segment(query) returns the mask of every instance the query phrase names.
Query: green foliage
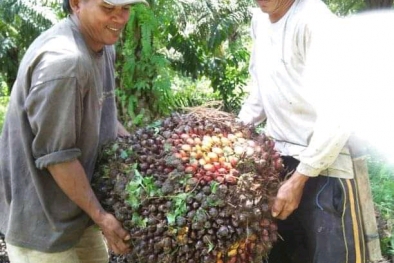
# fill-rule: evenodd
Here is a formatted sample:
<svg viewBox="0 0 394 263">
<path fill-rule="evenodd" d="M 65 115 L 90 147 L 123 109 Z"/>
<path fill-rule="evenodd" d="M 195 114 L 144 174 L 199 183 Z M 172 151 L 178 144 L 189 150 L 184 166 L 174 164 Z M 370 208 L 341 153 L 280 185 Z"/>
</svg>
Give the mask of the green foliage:
<svg viewBox="0 0 394 263">
<path fill-rule="evenodd" d="M 144 228 L 148 225 L 147 224 L 148 219 L 146 218 L 141 217 L 138 213 L 133 213 L 132 218 L 132 222 L 137 226 L 142 227 L 140 228 Z"/>
<path fill-rule="evenodd" d="M 362 0 L 351 0 L 347 1 L 339 0 L 326 0 L 325 3 L 330 7 L 331 11 L 340 16 L 344 16 L 356 13 L 366 8 L 365 2 Z"/>
<path fill-rule="evenodd" d="M 7 107 L 9 99 L 8 94 L 8 89 L 6 84 L 3 80 L 1 74 L 0 77 L 0 135 L 2 130 Z"/>
<path fill-rule="evenodd" d="M 170 211 L 166 214 L 167 220 L 169 225 L 175 225 L 177 216 L 185 216 L 187 210 L 186 199 L 192 193 L 181 192 L 175 195 L 171 196 L 163 196 L 161 189 L 156 186 L 155 183 L 154 177 L 150 176 L 142 176 L 136 168 L 136 165 L 134 165 L 133 170 L 133 178 L 128 184 L 126 188 L 128 195 L 127 201 L 131 208 L 135 211 L 137 211 L 141 204 L 145 199 L 160 198 L 160 197 L 167 198 L 172 202 L 172 207 Z M 134 212 L 132 220 L 135 224 L 141 227 L 145 227 L 146 225 L 147 219 L 142 217 L 136 212 Z M 180 178 L 184 185 L 187 182 L 185 182 L 189 177 L 184 178 Z"/>
<path fill-rule="evenodd" d="M 167 18 L 163 24 L 162 37 L 167 40 L 167 49 L 172 68 L 176 71 L 195 80 L 205 77 L 210 80 L 214 92 L 218 93 L 227 111 L 232 111 L 237 109 L 244 95 L 242 89 L 248 77 L 247 68 L 249 57 L 246 47 L 248 43 L 248 30 L 251 14 L 249 10 L 253 4 L 252 0 L 236 1 L 232 0 L 224 1 L 210 0 L 198 1 L 172 1 L 157 1 L 172 8 L 172 13 L 160 5 L 159 13 Z"/>
<path fill-rule="evenodd" d="M 168 115 L 171 111 L 172 104 L 171 87 L 168 62 L 163 55 L 158 52 L 159 44 L 154 36 L 158 34 L 158 29 L 157 20 L 152 10 L 141 4 L 137 4 L 132 8 L 130 20 L 127 26 L 123 41 L 118 45 L 119 50 L 117 68 L 119 73 L 120 83 L 118 90 L 118 95 L 121 105 L 121 118 L 131 129 L 140 126 L 150 123 L 155 119 L 164 115 Z"/>
<path fill-rule="evenodd" d="M 128 203 L 134 210 L 138 209 L 141 203 L 144 199 L 158 197 L 162 195 L 160 190 L 154 183 L 154 178 L 150 176 L 142 176 L 134 166 L 133 172 L 134 176 L 127 186 L 126 190 L 129 195 L 128 199 Z"/>
<path fill-rule="evenodd" d="M 393 6 L 393 0 L 323 0 L 335 14 L 342 16 L 344 16 L 368 10 L 387 8 L 389 8 Z"/>
<path fill-rule="evenodd" d="M 188 210 L 187 207 L 186 200 L 190 193 L 180 193 L 170 198 L 173 204 L 173 208 L 170 212 L 166 214 L 167 220 L 169 225 L 175 225 L 176 221 L 176 218 L 180 216 L 184 216 Z"/>
<path fill-rule="evenodd" d="M 0 73 L 4 78 L 10 90 L 16 78 L 18 66 L 21 59 L 28 47 L 39 34 L 57 21 L 58 17 L 54 10 L 55 2 L 46 1 L 24 0 L 2 0 L 0 3 Z"/>
<path fill-rule="evenodd" d="M 374 202 L 385 225 L 384 228 L 384 233 L 381 233 L 381 241 L 382 253 L 386 256 L 394 256 L 394 183 L 394 164 L 390 164 L 381 156 L 377 153 L 374 153 L 368 163 L 371 186 Z"/>
<path fill-rule="evenodd" d="M 218 57 L 213 59 L 211 64 L 208 63 L 206 75 L 211 79 L 213 90 L 219 92 L 224 105 L 224 110 L 228 112 L 238 112 L 245 96 L 243 88 L 246 84 L 249 75 L 248 72 L 248 63 L 246 63 L 249 59 L 249 53 L 243 46 L 233 52 L 231 52 L 223 58 Z"/>
<path fill-rule="evenodd" d="M 220 101 L 220 94 L 217 92 L 213 92 L 208 79 L 204 78 L 196 80 L 187 77 L 177 76 L 173 77 L 172 85 L 174 100 L 174 108 L 179 109 L 187 107 L 194 107 L 203 105 L 213 101 Z"/>
</svg>

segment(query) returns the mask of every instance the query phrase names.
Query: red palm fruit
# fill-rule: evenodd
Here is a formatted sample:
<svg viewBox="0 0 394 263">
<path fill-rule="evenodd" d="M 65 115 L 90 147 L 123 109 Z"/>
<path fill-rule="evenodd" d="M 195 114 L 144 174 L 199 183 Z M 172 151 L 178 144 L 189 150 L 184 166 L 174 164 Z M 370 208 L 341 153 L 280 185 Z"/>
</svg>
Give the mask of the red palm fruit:
<svg viewBox="0 0 394 263">
<path fill-rule="evenodd" d="M 195 137 L 194 140 L 194 145 L 201 145 L 202 142 L 200 138 L 199 137 Z"/>
<path fill-rule="evenodd" d="M 236 182 L 236 177 L 232 176 L 234 175 L 229 174 L 225 174 L 224 179 L 227 183 L 231 184 L 235 184 Z"/>
<path fill-rule="evenodd" d="M 207 156 L 210 160 L 212 162 L 217 162 L 219 157 L 218 156 L 216 153 L 212 152 L 208 152 Z"/>
<path fill-rule="evenodd" d="M 218 162 L 214 162 L 212 163 L 215 169 L 217 170 L 221 168 L 221 164 Z"/>
<path fill-rule="evenodd" d="M 186 143 L 192 146 L 196 145 L 195 144 L 195 143 L 194 139 L 190 138 L 187 138 L 186 141 Z"/>
<path fill-rule="evenodd" d="M 185 173 L 190 174 L 194 174 L 196 172 L 196 168 L 192 166 L 187 166 L 185 169 Z"/>
<path fill-rule="evenodd" d="M 203 166 L 203 167 L 205 171 L 210 171 L 211 172 L 215 171 L 215 168 L 213 164 L 208 163 Z"/>
<path fill-rule="evenodd" d="M 218 169 L 217 172 L 221 175 L 223 175 L 227 173 L 227 170 L 224 168 L 222 167 Z"/>
<path fill-rule="evenodd" d="M 220 176 L 218 176 L 214 179 L 219 183 L 224 183 L 224 177 L 219 175 Z"/>
<path fill-rule="evenodd" d="M 180 138 L 184 140 L 188 139 L 189 138 L 191 137 L 187 134 L 185 133 L 181 133 L 183 134 L 180 134 Z"/>
<path fill-rule="evenodd" d="M 191 150 L 192 149 L 190 144 L 183 144 L 181 147 L 182 150 L 186 152 L 190 152 Z"/>
<path fill-rule="evenodd" d="M 222 156 L 223 154 L 223 149 L 218 147 L 213 147 L 212 150 L 212 152 L 218 155 L 218 156 Z"/>
<path fill-rule="evenodd" d="M 229 159 L 230 164 L 231 162 L 232 167 L 236 167 L 238 163 L 239 159 L 238 157 L 234 156 L 230 156 Z"/>
</svg>

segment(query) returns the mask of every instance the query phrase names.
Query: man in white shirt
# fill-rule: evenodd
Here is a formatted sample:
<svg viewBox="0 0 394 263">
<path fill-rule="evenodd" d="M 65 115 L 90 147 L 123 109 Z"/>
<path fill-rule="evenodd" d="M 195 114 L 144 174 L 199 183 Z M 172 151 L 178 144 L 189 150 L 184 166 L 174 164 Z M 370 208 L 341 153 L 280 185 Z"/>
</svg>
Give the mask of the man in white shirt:
<svg viewBox="0 0 394 263">
<path fill-rule="evenodd" d="M 345 126 L 333 125 L 326 121 L 330 116 L 317 115 L 316 110 L 305 89 L 303 76 L 310 46 L 317 31 L 325 29 L 336 18 L 320 0 L 255 0 L 260 9 L 255 11 L 252 20 L 252 37 L 254 42 L 250 64 L 250 72 L 255 85 L 239 113 L 239 118 L 242 122 L 257 124 L 266 121 L 265 132 L 275 140 L 277 149 L 283 157 L 286 173 L 292 175 L 280 188 L 272 208 L 273 216 L 284 221 L 278 221 L 280 235 L 285 239 L 275 244 L 269 259 L 269 263 L 290 263 L 294 262 L 311 263 L 329 263 L 338 262 L 361 263 L 365 262 L 363 235 L 351 158 L 347 144 L 351 132 Z"/>
</svg>

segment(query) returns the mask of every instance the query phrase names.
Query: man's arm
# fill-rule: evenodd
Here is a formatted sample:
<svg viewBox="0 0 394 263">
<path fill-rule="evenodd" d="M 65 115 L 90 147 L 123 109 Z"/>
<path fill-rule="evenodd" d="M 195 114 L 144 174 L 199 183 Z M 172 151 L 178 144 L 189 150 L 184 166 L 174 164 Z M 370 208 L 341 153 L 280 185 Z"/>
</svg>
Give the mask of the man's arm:
<svg viewBox="0 0 394 263">
<path fill-rule="evenodd" d="M 260 88 L 258 81 L 258 73 L 256 67 L 258 63 L 265 63 L 258 59 L 256 54 L 258 48 L 260 48 L 259 44 L 256 41 L 256 35 L 258 31 L 258 27 L 259 23 L 261 14 L 261 10 L 255 10 L 253 14 L 250 30 L 251 30 L 251 37 L 253 41 L 253 46 L 249 63 L 249 73 L 251 77 L 253 83 L 249 95 L 244 102 L 238 115 L 238 119 L 245 124 L 253 124 L 257 125 L 261 123 L 266 119 L 266 115 L 264 110 L 264 106 L 261 97 Z"/>
<path fill-rule="evenodd" d="M 335 16 L 326 11 L 326 20 L 318 21 L 312 24 L 306 24 L 298 35 L 300 51 L 307 66 L 304 75 L 305 96 L 315 109 L 317 117 L 314 128 L 313 134 L 306 149 L 300 153 L 299 159 L 300 163 L 293 174 L 280 188 L 272 208 L 272 215 L 282 220 L 287 218 L 298 206 L 302 196 L 305 184 L 310 177 L 315 177 L 319 175 L 321 171 L 326 169 L 334 162 L 345 145 L 350 135 L 350 131 L 346 119 L 346 114 L 338 104 L 338 97 L 334 99 L 331 93 L 332 87 L 326 86 L 325 82 L 319 78 L 313 77 L 317 74 L 316 70 L 320 65 L 325 65 L 321 59 L 321 54 L 328 53 L 325 51 L 317 53 L 316 47 L 322 41 L 321 37 L 328 32 L 324 29 L 327 23 L 322 23 L 322 21 L 334 21 Z"/>
<path fill-rule="evenodd" d="M 121 224 L 113 215 L 105 211 L 100 204 L 91 187 L 81 163 L 77 160 L 73 160 L 73 161 L 52 165 L 47 168 L 54 178 L 56 182 L 66 195 L 84 211 L 88 214 L 93 221 L 100 227 L 108 243 L 110 249 L 117 254 L 124 254 L 129 252 L 130 248 L 126 241 L 130 239 L 130 236 L 127 231 L 123 229 Z"/>
</svg>

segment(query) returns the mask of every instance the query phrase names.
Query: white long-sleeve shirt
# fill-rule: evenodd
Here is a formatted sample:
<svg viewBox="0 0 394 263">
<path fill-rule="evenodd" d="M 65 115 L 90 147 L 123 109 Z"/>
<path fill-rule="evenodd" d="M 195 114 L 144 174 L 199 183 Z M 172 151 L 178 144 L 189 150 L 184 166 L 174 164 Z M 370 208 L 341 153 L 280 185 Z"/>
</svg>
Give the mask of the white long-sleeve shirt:
<svg viewBox="0 0 394 263">
<path fill-rule="evenodd" d="M 254 85 L 239 114 L 239 119 L 245 123 L 252 123 L 257 124 L 266 120 L 265 132 L 275 140 L 275 147 L 283 155 L 292 156 L 300 161 L 297 171 L 308 176 L 324 175 L 342 178 L 353 178 L 353 172 L 352 161 L 346 143 L 350 135 L 349 130 L 338 122 L 333 121 L 329 113 L 317 113 L 316 106 L 309 98 L 303 85 L 303 76 L 310 46 L 316 31 L 326 26 L 331 21 L 336 18 L 329 10 L 325 4 L 319 0 L 296 0 L 285 16 L 275 23 L 271 23 L 268 16 L 259 9 L 255 10 L 252 20 L 251 30 L 253 41 L 253 47 L 250 64 L 250 72 Z"/>
</svg>

